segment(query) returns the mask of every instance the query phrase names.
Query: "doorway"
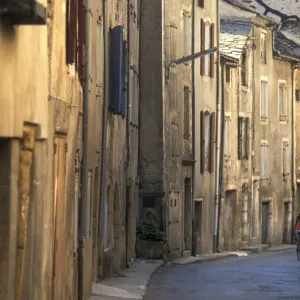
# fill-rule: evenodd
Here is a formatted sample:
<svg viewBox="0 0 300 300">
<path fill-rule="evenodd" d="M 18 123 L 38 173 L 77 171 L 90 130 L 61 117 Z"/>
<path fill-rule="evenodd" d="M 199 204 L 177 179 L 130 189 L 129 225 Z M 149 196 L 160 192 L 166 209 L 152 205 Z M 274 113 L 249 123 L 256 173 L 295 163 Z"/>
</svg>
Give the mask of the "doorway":
<svg viewBox="0 0 300 300">
<path fill-rule="evenodd" d="M 292 220 L 291 206 L 290 202 L 285 202 L 284 205 L 284 209 L 283 214 L 284 212 L 283 219 L 283 228 L 282 243 L 285 244 L 289 244 L 291 241 L 291 224 Z"/>
<path fill-rule="evenodd" d="M 253 182 L 253 195 L 252 199 L 251 218 L 251 237 L 252 239 L 257 238 L 258 234 L 258 216 L 259 198 L 259 181 L 257 180 Z"/>
<path fill-rule="evenodd" d="M 237 229 L 238 231 L 237 220 L 238 215 L 237 208 L 237 191 L 235 190 L 229 190 L 231 191 L 226 191 L 225 195 L 224 208 L 224 217 L 223 215 L 224 224 L 226 224 L 223 229 L 224 249 L 225 251 L 236 250 L 237 246 Z"/>
<path fill-rule="evenodd" d="M 191 251 L 192 249 L 192 209 L 191 188 L 191 181 L 190 177 L 185 179 L 184 202 L 184 234 L 185 250 L 187 251 Z"/>
<path fill-rule="evenodd" d="M 261 237 L 261 242 L 263 245 L 267 245 L 268 244 L 268 240 L 269 222 L 268 218 L 269 208 L 269 203 L 267 202 L 263 202 L 262 205 L 262 225 L 261 230 L 262 228 Z"/>
<path fill-rule="evenodd" d="M 113 220 L 113 225 L 114 235 L 113 239 L 114 245 L 113 250 L 114 248 L 113 261 L 113 272 L 117 274 L 120 270 L 120 248 L 121 230 L 121 226 L 120 205 L 120 201 L 119 196 L 118 187 L 116 184 L 114 194 Z"/>
<path fill-rule="evenodd" d="M 202 218 L 203 205 L 202 201 L 195 201 L 195 232 L 196 250 L 196 254 L 201 254 L 202 252 L 202 224 L 203 216 Z"/>
</svg>

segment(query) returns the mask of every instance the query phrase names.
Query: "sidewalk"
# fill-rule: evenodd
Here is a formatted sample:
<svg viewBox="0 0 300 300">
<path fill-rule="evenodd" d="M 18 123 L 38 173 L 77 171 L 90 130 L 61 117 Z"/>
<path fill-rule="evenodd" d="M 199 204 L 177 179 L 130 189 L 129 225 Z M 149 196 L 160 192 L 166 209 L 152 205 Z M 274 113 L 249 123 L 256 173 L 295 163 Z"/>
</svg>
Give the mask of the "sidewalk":
<svg viewBox="0 0 300 300">
<path fill-rule="evenodd" d="M 163 261 L 157 260 L 138 260 L 133 263 L 131 267 L 120 273 L 118 277 L 114 277 L 103 281 L 101 283 L 97 283 L 93 284 L 93 295 L 89 300 L 117 300 L 132 299 L 136 300 L 138 299 L 142 299 L 146 292 L 147 286 L 152 274 L 163 264 Z"/>
</svg>

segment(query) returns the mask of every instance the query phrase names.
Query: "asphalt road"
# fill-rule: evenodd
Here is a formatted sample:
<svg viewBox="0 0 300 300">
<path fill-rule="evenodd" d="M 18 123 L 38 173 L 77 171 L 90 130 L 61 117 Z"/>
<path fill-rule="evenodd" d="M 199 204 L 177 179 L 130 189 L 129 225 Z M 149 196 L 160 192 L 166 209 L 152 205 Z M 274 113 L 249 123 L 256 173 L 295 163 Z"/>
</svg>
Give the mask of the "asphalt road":
<svg viewBox="0 0 300 300">
<path fill-rule="evenodd" d="M 278 252 L 267 252 L 246 257 L 236 258 L 231 258 L 217 261 L 198 264 L 181 266 L 173 266 L 159 269 L 150 280 L 147 293 L 144 300 L 234 300 L 270 300 L 300 300 L 300 264 L 297 260 L 295 251 L 289 250 Z"/>
</svg>

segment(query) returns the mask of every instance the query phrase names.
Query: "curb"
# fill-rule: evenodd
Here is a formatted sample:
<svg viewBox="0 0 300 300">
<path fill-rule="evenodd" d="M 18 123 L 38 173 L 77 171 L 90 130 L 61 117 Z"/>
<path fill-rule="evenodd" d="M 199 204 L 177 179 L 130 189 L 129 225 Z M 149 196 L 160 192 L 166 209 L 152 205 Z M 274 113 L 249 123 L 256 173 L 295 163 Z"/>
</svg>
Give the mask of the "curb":
<svg viewBox="0 0 300 300">
<path fill-rule="evenodd" d="M 147 282 L 146 281 L 144 292 L 142 296 L 141 294 L 141 299 L 143 300 L 147 292 L 149 283 L 153 275 L 163 266 L 163 262 L 161 262 L 160 265 L 157 266 L 149 275 Z"/>
</svg>

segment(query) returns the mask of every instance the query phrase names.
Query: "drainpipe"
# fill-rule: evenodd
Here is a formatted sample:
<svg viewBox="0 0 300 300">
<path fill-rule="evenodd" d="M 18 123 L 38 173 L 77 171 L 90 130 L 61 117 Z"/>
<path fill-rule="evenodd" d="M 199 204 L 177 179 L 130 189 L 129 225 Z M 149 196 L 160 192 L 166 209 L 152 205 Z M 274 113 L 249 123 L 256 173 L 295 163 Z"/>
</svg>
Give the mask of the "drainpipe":
<svg viewBox="0 0 300 300">
<path fill-rule="evenodd" d="M 196 61 L 192 60 L 192 157 L 194 163 L 195 161 L 195 62 Z M 191 186 L 192 192 L 191 190 L 192 206 L 192 255 L 196 256 L 196 235 L 195 230 L 195 204 L 194 200 L 195 188 L 195 164 L 193 164 L 192 167 L 192 182 Z M 195 52 L 195 0 L 192 0 L 192 56 Z"/>
<path fill-rule="evenodd" d="M 213 252 L 217 252 L 217 248 L 218 240 L 217 241 L 218 233 L 218 221 L 220 196 L 219 191 L 219 186 L 220 164 L 220 135 L 221 118 L 220 110 L 221 112 L 220 103 L 220 90 L 219 86 L 220 82 L 220 65 L 219 67 L 220 59 L 220 55 L 219 48 L 220 44 L 219 39 L 220 17 L 220 7 L 219 0 L 216 0 L 216 4 L 217 24 L 216 28 L 217 32 L 217 43 L 216 64 L 216 89 L 217 87 L 216 94 L 217 117 L 216 136 L 216 153 L 215 160 L 216 158 L 215 181 L 215 210 L 214 223 L 213 246 Z"/>
<path fill-rule="evenodd" d="M 85 10 L 85 43 L 86 47 L 85 60 L 85 81 L 83 89 L 83 130 L 82 134 L 83 144 L 82 165 L 81 184 L 81 197 L 79 215 L 79 232 L 78 259 L 78 293 L 81 298 L 83 295 L 84 267 L 84 246 L 86 234 L 86 219 L 87 197 L 88 173 L 88 120 L 89 98 L 89 76 L 90 72 L 89 67 L 89 51 L 90 43 L 89 28 L 90 6 L 90 0 L 87 0 Z"/>
<path fill-rule="evenodd" d="M 101 202 L 99 206 L 98 219 L 98 236 L 100 236 L 102 227 L 101 222 L 101 218 L 102 206 L 104 202 L 106 195 L 106 183 L 105 179 L 106 171 L 106 150 L 107 128 L 107 117 L 108 113 L 109 93 L 109 59 L 108 52 L 109 48 L 108 37 L 108 31 L 107 8 L 107 0 L 102 0 L 103 12 L 103 24 L 104 58 L 104 99 L 103 103 L 102 136 L 102 140 L 101 163 L 101 177 L 100 182 L 101 194 L 100 200 Z"/>
<path fill-rule="evenodd" d="M 295 143 L 295 136 L 294 134 L 295 124 L 294 97 L 294 79 L 295 69 L 293 65 L 292 67 L 291 77 L 292 81 L 292 104 L 291 102 L 292 108 L 292 117 L 291 132 L 292 136 L 291 157 L 292 155 L 291 164 L 291 182 L 292 202 L 292 225 L 291 227 L 292 231 L 291 235 L 292 241 L 291 241 L 293 244 L 294 236 L 294 225 L 295 219 L 294 221 L 295 205 L 295 176 L 294 172 L 295 168 L 294 167 L 295 159 L 294 157 L 295 153 L 294 149 Z"/>
</svg>

